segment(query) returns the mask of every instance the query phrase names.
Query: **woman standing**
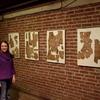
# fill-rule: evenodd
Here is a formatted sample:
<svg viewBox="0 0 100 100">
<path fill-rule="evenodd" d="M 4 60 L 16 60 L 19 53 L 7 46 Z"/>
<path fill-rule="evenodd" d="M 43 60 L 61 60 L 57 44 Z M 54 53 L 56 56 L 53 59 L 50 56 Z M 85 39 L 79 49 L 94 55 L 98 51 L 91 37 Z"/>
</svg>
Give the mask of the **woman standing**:
<svg viewBox="0 0 100 100">
<path fill-rule="evenodd" d="M 0 81 L 1 87 L 0 100 L 8 100 L 7 96 L 8 90 L 10 87 L 11 83 L 15 83 L 15 70 L 13 64 L 13 58 L 11 54 L 9 52 L 9 46 L 7 42 L 6 41 L 2 41 L 0 44 Z"/>
</svg>

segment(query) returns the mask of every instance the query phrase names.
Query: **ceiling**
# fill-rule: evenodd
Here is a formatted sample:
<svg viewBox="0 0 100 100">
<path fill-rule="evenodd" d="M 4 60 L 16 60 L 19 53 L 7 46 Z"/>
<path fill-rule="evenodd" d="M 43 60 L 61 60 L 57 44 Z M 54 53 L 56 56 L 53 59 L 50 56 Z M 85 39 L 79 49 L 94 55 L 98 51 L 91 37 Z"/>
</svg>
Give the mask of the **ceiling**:
<svg viewBox="0 0 100 100">
<path fill-rule="evenodd" d="M 24 8 L 36 5 L 43 3 L 46 3 L 50 1 L 56 1 L 54 0 L 0 0 L 0 14 L 14 10 L 13 11 L 15 10 Z"/>
<path fill-rule="evenodd" d="M 21 9 L 29 7 L 36 6 L 40 4 L 47 3 L 53 1 L 51 2 L 60 1 L 65 1 L 66 3 L 64 4 L 69 4 L 67 5 L 71 4 L 71 6 L 75 6 L 87 4 L 93 3 L 100 2 L 100 0 L 0 0 L 0 15 L 5 14 L 7 12 L 15 11 Z"/>
</svg>

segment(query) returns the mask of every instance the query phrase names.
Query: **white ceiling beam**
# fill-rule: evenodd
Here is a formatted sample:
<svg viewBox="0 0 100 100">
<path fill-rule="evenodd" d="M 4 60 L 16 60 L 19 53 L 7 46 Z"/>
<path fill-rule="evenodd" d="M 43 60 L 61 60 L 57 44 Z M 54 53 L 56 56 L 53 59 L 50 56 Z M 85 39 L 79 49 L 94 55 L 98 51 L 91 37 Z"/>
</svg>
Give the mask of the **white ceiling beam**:
<svg viewBox="0 0 100 100">
<path fill-rule="evenodd" d="M 72 7 L 84 5 L 93 3 L 100 2 L 100 0 L 62 0 L 62 2 L 58 1 L 59 2 L 50 2 L 50 4 L 45 4 L 38 7 L 34 7 L 29 9 L 21 10 L 14 12 L 6 14 L 4 14 L 3 18 L 6 19 L 15 17 L 29 14 L 38 13 L 39 12 L 53 10 L 58 9 L 62 7 Z"/>
</svg>

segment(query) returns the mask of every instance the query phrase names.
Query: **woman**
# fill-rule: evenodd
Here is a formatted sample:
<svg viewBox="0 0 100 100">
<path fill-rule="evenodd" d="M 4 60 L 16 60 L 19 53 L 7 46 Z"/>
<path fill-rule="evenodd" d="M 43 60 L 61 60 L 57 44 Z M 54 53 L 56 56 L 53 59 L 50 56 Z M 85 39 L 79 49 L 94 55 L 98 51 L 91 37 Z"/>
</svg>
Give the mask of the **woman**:
<svg viewBox="0 0 100 100">
<path fill-rule="evenodd" d="M 6 41 L 2 41 L 0 44 L 0 81 L 1 87 L 0 100 L 8 100 L 7 96 L 8 90 L 10 87 L 11 83 L 15 83 L 15 70 L 13 64 L 13 58 L 9 51 L 9 46 L 7 42 Z"/>
</svg>

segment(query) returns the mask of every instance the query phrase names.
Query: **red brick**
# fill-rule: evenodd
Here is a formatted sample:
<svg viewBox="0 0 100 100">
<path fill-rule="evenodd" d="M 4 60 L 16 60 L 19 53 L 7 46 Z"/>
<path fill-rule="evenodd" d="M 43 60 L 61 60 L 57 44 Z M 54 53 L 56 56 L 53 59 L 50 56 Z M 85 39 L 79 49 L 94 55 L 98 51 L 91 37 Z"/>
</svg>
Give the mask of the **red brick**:
<svg viewBox="0 0 100 100">
<path fill-rule="evenodd" d="M 100 3 L 95 3 L 97 4 L 93 4 L 76 7 L 70 8 L 63 8 L 63 10 L 59 9 L 60 10 L 55 10 L 37 13 L 35 14 L 21 16 L 5 20 L 0 22 L 0 40 L 5 39 L 7 40 L 7 37 L 8 33 L 13 32 L 19 32 L 20 34 L 20 42 L 21 58 L 17 59 L 14 60 L 17 74 L 16 77 L 17 78 L 16 85 L 17 86 L 34 95 L 34 94 L 40 97 L 43 97 L 47 99 L 54 100 L 99 100 L 100 98 L 100 70 L 97 68 L 91 68 L 87 66 L 86 67 L 80 66 L 77 65 L 77 29 L 80 28 L 84 28 L 100 26 Z M 46 60 L 46 34 L 47 30 L 52 30 L 59 29 L 64 29 L 66 30 L 66 34 L 65 38 L 66 46 L 65 51 L 66 49 L 66 59 L 65 64 L 49 63 Z M 38 61 L 33 61 L 24 59 L 25 55 L 24 54 L 25 50 L 24 37 L 24 32 L 27 31 L 38 31 L 39 33 L 39 38 L 40 60 Z"/>
</svg>

